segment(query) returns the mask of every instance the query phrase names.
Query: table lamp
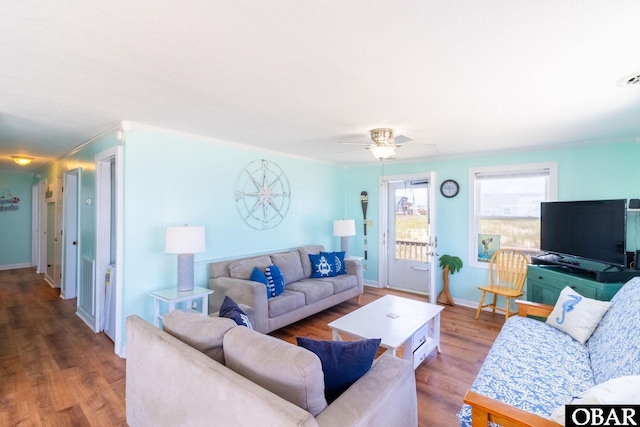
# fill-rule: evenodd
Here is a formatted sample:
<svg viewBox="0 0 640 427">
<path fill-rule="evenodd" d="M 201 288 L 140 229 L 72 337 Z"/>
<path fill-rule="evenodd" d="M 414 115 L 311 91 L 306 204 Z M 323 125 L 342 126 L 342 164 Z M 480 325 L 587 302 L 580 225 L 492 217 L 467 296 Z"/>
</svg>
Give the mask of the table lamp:
<svg viewBox="0 0 640 427">
<path fill-rule="evenodd" d="M 194 253 L 205 251 L 205 234 L 204 227 L 191 227 L 186 225 L 182 227 L 167 227 L 166 236 L 165 252 L 178 254 L 178 272 L 177 289 L 179 292 L 192 291 L 194 288 Z"/>
<path fill-rule="evenodd" d="M 349 236 L 353 236 L 356 235 L 355 223 L 355 219 L 345 219 L 341 220 L 333 220 L 333 235 L 341 237 L 341 251 L 345 251 L 345 259 L 349 257 Z"/>
</svg>

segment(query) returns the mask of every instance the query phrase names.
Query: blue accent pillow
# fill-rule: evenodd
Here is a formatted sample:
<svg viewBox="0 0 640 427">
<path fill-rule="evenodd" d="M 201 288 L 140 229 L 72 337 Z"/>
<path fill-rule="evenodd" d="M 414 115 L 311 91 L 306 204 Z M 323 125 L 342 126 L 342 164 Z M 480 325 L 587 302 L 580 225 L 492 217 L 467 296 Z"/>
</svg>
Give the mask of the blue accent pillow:
<svg viewBox="0 0 640 427">
<path fill-rule="evenodd" d="M 266 286 L 267 290 L 267 299 L 271 298 L 272 296 L 276 296 L 276 292 L 275 288 L 272 283 L 269 282 L 268 278 L 264 272 L 258 267 L 254 267 L 254 268 L 250 277 L 250 280 L 262 283 Z"/>
<path fill-rule="evenodd" d="M 312 271 L 311 278 L 331 277 L 335 277 L 337 275 L 336 270 L 335 257 L 331 256 L 327 256 L 327 252 L 314 255 L 315 254 L 309 254 L 309 258 L 311 263 Z"/>
<path fill-rule="evenodd" d="M 371 368 L 372 364 L 382 339 L 368 339 L 350 342 L 338 341 L 322 341 L 301 337 L 297 337 L 298 346 L 308 349 L 317 355 L 321 361 L 325 383 L 325 397 L 329 405 Z"/>
<path fill-rule="evenodd" d="M 346 274 L 346 267 L 344 262 L 345 254 L 344 250 L 339 252 L 320 252 L 321 255 L 325 255 L 328 259 L 333 258 L 334 259 L 335 269 L 337 275 Z"/>
<path fill-rule="evenodd" d="M 238 325 L 247 327 L 252 330 L 253 328 L 249 319 L 245 312 L 229 297 L 225 296 L 224 300 L 220 308 L 219 313 L 219 317 L 229 318 L 235 321 Z"/>
<path fill-rule="evenodd" d="M 272 264 L 266 267 L 265 273 L 269 283 L 269 287 L 273 286 L 274 292 L 274 296 L 278 296 L 284 292 L 284 278 L 279 268 L 276 264 Z"/>
</svg>

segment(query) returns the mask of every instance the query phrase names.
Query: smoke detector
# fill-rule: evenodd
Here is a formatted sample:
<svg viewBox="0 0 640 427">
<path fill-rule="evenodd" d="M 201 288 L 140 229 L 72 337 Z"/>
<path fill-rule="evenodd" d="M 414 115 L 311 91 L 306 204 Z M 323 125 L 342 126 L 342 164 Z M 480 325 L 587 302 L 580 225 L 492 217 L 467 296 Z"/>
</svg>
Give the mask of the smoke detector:
<svg viewBox="0 0 640 427">
<path fill-rule="evenodd" d="M 623 87 L 640 87 L 640 72 L 637 72 L 623 77 L 616 82 L 617 85 Z"/>
</svg>

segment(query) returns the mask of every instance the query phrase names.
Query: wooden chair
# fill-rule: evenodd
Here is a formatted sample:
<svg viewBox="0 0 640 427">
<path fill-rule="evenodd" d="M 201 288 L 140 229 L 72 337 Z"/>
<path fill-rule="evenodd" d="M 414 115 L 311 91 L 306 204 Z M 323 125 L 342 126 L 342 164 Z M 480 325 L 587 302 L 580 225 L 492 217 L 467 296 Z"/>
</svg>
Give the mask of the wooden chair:
<svg viewBox="0 0 640 427">
<path fill-rule="evenodd" d="M 481 309 L 485 307 L 492 307 L 493 314 L 497 310 L 505 312 L 505 319 L 517 312 L 510 312 L 510 299 L 522 296 L 522 289 L 526 278 L 528 261 L 527 257 L 522 252 L 515 250 L 503 249 L 495 252 L 490 260 L 490 284 L 477 287 L 482 293 L 476 314 L 476 319 L 478 319 Z M 496 306 L 497 296 L 503 296 L 506 298 L 505 309 Z M 487 292 L 492 293 L 493 297 L 492 303 L 484 304 L 485 296 Z"/>
</svg>

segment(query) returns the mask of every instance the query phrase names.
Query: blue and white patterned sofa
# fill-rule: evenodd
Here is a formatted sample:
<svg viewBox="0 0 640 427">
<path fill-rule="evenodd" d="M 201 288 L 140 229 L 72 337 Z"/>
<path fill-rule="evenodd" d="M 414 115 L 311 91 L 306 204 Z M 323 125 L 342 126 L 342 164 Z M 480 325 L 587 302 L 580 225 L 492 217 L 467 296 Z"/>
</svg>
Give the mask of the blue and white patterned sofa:
<svg viewBox="0 0 640 427">
<path fill-rule="evenodd" d="M 541 321 L 525 317 L 515 316 L 508 319 L 493 345 L 464 401 L 477 401 L 479 407 L 492 402 L 500 408 L 500 402 L 526 412 L 515 411 L 517 420 L 518 412 L 526 417 L 528 413 L 545 418 L 549 417 L 555 409 L 575 396 L 593 386 L 621 376 L 640 375 L 640 276 L 628 281 L 611 300 L 612 304 L 588 341 L 583 345 L 561 331 Z M 458 416 L 462 427 L 471 426 L 471 406 L 464 404 Z M 529 425 L 540 425 L 548 420 L 540 420 Z M 485 396 L 496 401 L 485 400 Z"/>
</svg>

